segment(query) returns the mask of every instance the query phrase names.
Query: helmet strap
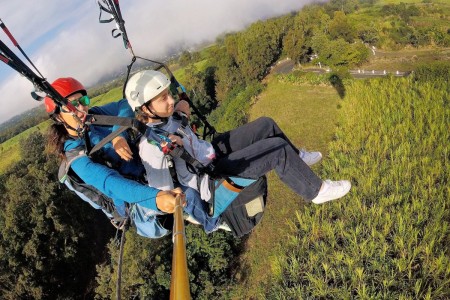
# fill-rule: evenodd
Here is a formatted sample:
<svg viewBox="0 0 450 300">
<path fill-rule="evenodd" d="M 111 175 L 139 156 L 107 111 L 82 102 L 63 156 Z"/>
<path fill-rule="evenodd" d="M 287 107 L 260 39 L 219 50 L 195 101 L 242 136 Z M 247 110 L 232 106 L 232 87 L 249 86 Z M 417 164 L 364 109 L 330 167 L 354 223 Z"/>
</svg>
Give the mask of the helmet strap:
<svg viewBox="0 0 450 300">
<path fill-rule="evenodd" d="M 147 112 L 146 115 L 147 117 L 153 120 L 161 120 L 164 124 L 167 123 L 168 119 L 167 117 L 161 117 L 159 116 L 148 106 L 149 102 L 145 104 L 144 103 L 145 108 L 152 114 L 150 116 Z"/>
<path fill-rule="evenodd" d="M 84 132 L 87 127 L 83 124 L 77 128 L 75 128 L 71 126 L 60 117 L 56 114 L 52 114 L 51 117 L 52 120 L 59 124 L 63 124 L 66 129 L 69 129 L 75 132 L 76 132 L 77 135 L 72 135 L 68 132 L 70 136 L 75 137 L 82 137 L 82 136 Z"/>
</svg>

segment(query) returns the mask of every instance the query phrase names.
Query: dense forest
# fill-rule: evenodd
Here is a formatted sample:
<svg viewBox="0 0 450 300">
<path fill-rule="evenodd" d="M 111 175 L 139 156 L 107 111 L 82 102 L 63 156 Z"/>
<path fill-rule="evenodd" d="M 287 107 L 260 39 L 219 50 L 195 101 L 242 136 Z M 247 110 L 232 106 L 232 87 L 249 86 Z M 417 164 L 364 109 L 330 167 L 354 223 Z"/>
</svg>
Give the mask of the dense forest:
<svg viewBox="0 0 450 300">
<path fill-rule="evenodd" d="M 340 298 L 364 297 L 381 298 L 392 297 L 444 299 L 450 295 L 448 251 L 444 247 L 450 235 L 444 229 L 433 238 L 432 226 L 436 225 L 431 217 L 440 211 L 431 207 L 423 217 L 418 208 L 397 203 L 426 193 L 423 189 L 416 190 L 414 185 L 397 200 L 389 198 L 392 192 L 404 189 L 372 174 L 379 166 L 370 163 L 377 154 L 404 163 L 403 156 L 413 160 L 424 151 L 431 150 L 430 160 L 438 157 L 443 166 L 448 165 L 448 148 L 443 149 L 447 160 L 430 148 L 389 150 L 392 146 L 388 137 L 368 130 L 367 126 L 379 126 L 384 134 L 395 127 L 414 145 L 420 145 L 420 136 L 432 133 L 445 135 L 441 128 L 448 128 L 449 85 L 441 78 L 448 78 L 449 65 L 418 68 L 414 78 L 397 81 L 393 78 L 384 79 L 368 85 L 350 80 L 346 69 L 364 64 L 370 57 L 370 47 L 389 50 L 425 47 L 450 47 L 448 7 L 428 1 L 420 4 L 380 4 L 375 0 L 333 0 L 325 4 L 307 6 L 299 12 L 253 24 L 241 32 L 227 34 L 219 38 L 213 46 L 198 52 L 184 52 L 171 66 L 183 69 L 183 81 L 196 105 L 221 132 L 247 122 L 249 106 L 264 89 L 263 81 L 276 61 L 287 56 L 298 64 L 323 64 L 331 67 L 334 71 L 320 77 L 321 83 L 346 88 L 352 102 L 343 107 L 354 117 L 342 122 L 332 149 L 332 163 L 324 172 L 336 172 L 340 161 L 349 168 L 364 164 L 363 172 L 371 172 L 370 182 L 358 182 L 369 200 L 368 207 L 357 207 L 349 211 L 355 217 L 364 213 L 374 221 L 382 236 L 354 225 L 355 220 L 347 220 L 339 210 L 329 213 L 340 231 L 331 230 L 327 217 L 318 225 L 324 228 L 319 232 L 310 227 L 317 212 L 311 210 L 298 217 L 298 233 L 289 245 L 292 254 L 277 261 L 279 272 L 267 291 L 267 298 L 326 298 L 328 294 Z M 35 134 L 21 141 L 21 161 L 11 166 L 0 177 L 0 298 L 5 299 L 109 299 L 115 297 L 118 249 L 114 229 L 106 218 L 60 185 L 56 177 L 58 159 L 45 152 L 44 135 Z M 229 287 L 237 283 L 234 273 L 239 263 L 238 257 L 245 249 L 246 239 L 237 239 L 223 231 L 207 235 L 197 226 L 187 225 L 187 249 L 192 299 L 227 298 L 231 292 Z M 131 227 L 127 234 L 122 277 L 122 298 L 145 299 L 165 299 L 169 296 L 172 243 L 171 237 L 155 240 L 140 238 Z M 379 254 L 367 245 L 358 256 L 359 247 L 350 248 L 353 252 L 342 254 L 346 247 L 327 253 L 322 243 L 334 249 L 369 240 L 373 234 L 380 245 L 387 240 L 397 245 L 394 252 L 390 249 L 368 269 L 363 269 L 370 256 Z M 414 216 L 415 220 L 403 219 L 383 227 L 379 220 L 390 214 L 372 210 L 377 196 L 370 193 L 368 185 L 376 185 L 383 190 L 381 203 L 384 209 L 393 214 L 391 206 Z M 431 197 L 444 207 L 449 207 L 444 194 L 430 188 L 449 184 L 442 179 L 449 171 L 434 165 L 426 182 Z M 391 175 L 387 164 L 380 167 L 392 178 L 406 172 L 415 180 L 414 173 L 423 172 L 418 161 L 412 170 L 402 164 Z M 423 131 L 413 135 L 400 121 L 412 114 L 421 122 Z M 413 98 L 398 117 L 394 112 L 403 95 Z M 441 123 L 435 127 L 421 114 L 430 109 Z M 402 94 L 378 104 L 378 95 L 402 90 Z M 18 125 L 1 132 L 5 139 L 24 130 Z M 352 111 L 358 106 L 355 95 L 365 95 L 368 100 L 359 111 Z M 437 220 L 448 225 L 449 216 L 441 210 Z M 432 103 L 443 96 L 444 114 Z M 313 248 L 322 250 L 315 256 L 302 255 Z M 417 232 L 412 236 L 405 230 L 412 222 Z M 305 79 L 301 74 L 288 79 L 298 83 Z M 381 121 L 384 106 L 388 107 L 385 123 Z M 352 128 L 362 127 L 354 139 Z M 311 266 L 299 271 L 291 265 Z M 420 242 L 421 238 L 430 242 L 430 248 Z M 434 145 L 438 141 L 430 139 L 425 146 Z M 41 117 L 26 122 L 40 123 Z M 432 93 L 434 89 L 443 90 L 443 94 Z M 353 236 L 354 227 L 362 234 Z M 429 100 L 422 104 L 419 95 Z M 418 231 L 428 223 L 426 232 Z M 377 111 L 379 115 L 369 115 L 370 111 Z M 422 202 L 420 208 L 428 206 Z"/>
<path fill-rule="evenodd" d="M 1 124 L 0 135 L 0 143 L 2 143 L 24 131 L 32 127 L 33 127 L 47 119 L 49 119 L 43 107 L 39 107 L 35 108 L 12 118 L 6 122 Z"/>
</svg>

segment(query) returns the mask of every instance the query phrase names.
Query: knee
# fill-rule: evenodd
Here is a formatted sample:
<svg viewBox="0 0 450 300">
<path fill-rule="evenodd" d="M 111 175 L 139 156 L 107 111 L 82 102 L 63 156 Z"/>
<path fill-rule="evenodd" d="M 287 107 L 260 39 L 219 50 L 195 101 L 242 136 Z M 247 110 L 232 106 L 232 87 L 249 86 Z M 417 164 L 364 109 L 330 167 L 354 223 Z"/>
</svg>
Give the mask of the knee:
<svg viewBox="0 0 450 300">
<path fill-rule="evenodd" d="M 268 126 L 274 126 L 272 125 L 276 124 L 274 120 L 273 119 L 269 117 L 264 116 L 262 117 L 261 117 L 257 119 L 258 121 L 259 122 Z"/>
<path fill-rule="evenodd" d="M 272 143 L 278 147 L 283 148 L 287 148 L 289 146 L 288 142 L 284 139 L 280 137 L 273 137 L 270 139 L 274 142 Z"/>
<path fill-rule="evenodd" d="M 264 131 L 270 135 L 275 134 L 277 131 L 278 133 L 278 126 L 274 120 L 272 118 L 268 117 L 261 117 L 257 119 L 258 124 L 257 126 Z"/>
</svg>

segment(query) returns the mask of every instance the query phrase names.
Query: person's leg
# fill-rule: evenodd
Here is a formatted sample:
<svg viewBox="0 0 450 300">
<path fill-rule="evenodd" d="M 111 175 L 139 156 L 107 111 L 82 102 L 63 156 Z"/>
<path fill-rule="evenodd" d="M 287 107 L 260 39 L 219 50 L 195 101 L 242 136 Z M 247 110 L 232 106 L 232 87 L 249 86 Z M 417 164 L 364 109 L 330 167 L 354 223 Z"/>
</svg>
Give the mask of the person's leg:
<svg viewBox="0 0 450 300">
<path fill-rule="evenodd" d="M 162 226 L 159 221 L 159 218 L 162 217 L 152 210 L 144 207 L 138 204 L 132 204 L 131 209 L 130 216 L 132 221 L 136 228 L 138 234 L 145 237 L 154 238 L 159 238 L 169 234 L 170 231 Z"/>
<path fill-rule="evenodd" d="M 214 163 L 215 169 L 219 174 L 228 175 L 233 175 L 256 179 L 265 174 L 271 170 L 275 170 L 282 181 L 298 194 L 303 197 L 306 201 L 310 201 L 317 196 L 322 185 L 322 181 L 306 164 L 299 156 L 295 148 L 287 141 L 281 137 L 270 137 L 272 138 L 261 139 L 248 145 L 248 146 L 236 151 L 230 153 L 217 159 Z"/>
<path fill-rule="evenodd" d="M 200 198 L 200 194 L 195 190 L 191 188 L 181 187 L 186 195 L 186 200 L 187 204 L 184 208 L 184 211 L 190 215 L 204 227 L 205 232 L 209 233 L 216 230 L 219 225 L 220 217 L 214 218 L 210 217 L 207 212 L 208 212 L 208 204 Z"/>
<path fill-rule="evenodd" d="M 219 135 L 211 142 L 216 152 L 216 157 L 220 158 L 234 152 L 245 148 L 259 141 L 274 137 L 282 138 L 298 155 L 299 151 L 286 136 L 273 119 L 266 117 L 261 117 L 256 120 L 243 125 L 237 128 Z"/>
<path fill-rule="evenodd" d="M 273 119 L 266 117 L 261 117 L 254 121 L 248 123 L 228 132 L 226 132 L 213 139 L 212 143 L 218 158 L 225 156 L 231 153 L 242 149 L 258 141 L 269 138 L 278 137 L 286 141 L 292 148 L 308 166 L 311 166 L 318 162 L 322 159 L 322 154 L 319 152 L 309 152 L 304 149 L 300 150 L 295 146 L 278 126 Z"/>
</svg>

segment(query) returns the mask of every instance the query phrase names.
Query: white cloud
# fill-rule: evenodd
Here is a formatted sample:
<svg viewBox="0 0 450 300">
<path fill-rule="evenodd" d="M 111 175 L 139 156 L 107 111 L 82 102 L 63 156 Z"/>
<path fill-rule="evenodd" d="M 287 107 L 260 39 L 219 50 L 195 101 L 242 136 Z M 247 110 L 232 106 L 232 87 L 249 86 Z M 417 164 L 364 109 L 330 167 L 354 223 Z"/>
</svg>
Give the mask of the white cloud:
<svg viewBox="0 0 450 300">
<path fill-rule="evenodd" d="M 58 77 L 67 76 L 75 77 L 88 86 L 94 84 L 101 78 L 125 68 L 131 57 L 123 46 L 121 38 L 111 39 L 111 30 L 115 28 L 115 23 L 98 24 L 99 9 L 96 1 L 70 0 L 57 1 L 51 0 L 23 0 L 7 1 L 3 0 L 0 4 L 0 16 L 24 50 L 28 52 L 37 67 L 51 82 Z M 255 21 L 284 14 L 301 8 L 305 4 L 314 0 L 285 0 L 281 1 L 265 0 L 226 0 L 221 1 L 201 0 L 146 1 L 130 0 L 121 2 L 122 12 L 129 37 L 136 55 L 154 59 L 163 56 L 168 50 L 180 47 L 190 47 L 206 41 L 214 41 L 216 37 L 224 32 L 237 31 Z M 0 94 L 5 104 L 0 111 L 0 122 L 39 104 L 28 95 L 32 89 L 31 83 L 13 71 L 2 70 L 8 67 L 2 63 L 0 74 Z M 10 44 L 5 35 L 0 35 L 3 42 Z"/>
</svg>

